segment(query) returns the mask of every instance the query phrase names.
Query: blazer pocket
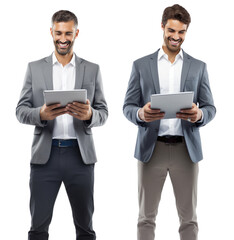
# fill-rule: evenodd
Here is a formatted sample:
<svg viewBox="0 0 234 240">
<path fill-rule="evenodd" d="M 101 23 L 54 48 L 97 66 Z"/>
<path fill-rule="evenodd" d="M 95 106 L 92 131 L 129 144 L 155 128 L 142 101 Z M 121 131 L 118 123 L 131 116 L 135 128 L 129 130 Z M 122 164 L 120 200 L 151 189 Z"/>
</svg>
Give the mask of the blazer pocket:
<svg viewBox="0 0 234 240">
<path fill-rule="evenodd" d="M 87 135 L 92 135 L 92 131 L 91 128 L 84 127 L 84 130 Z"/>
<path fill-rule="evenodd" d="M 192 75 L 191 77 L 191 75 L 187 77 L 186 80 L 187 81 L 197 81 L 198 79 L 196 75 Z"/>
<path fill-rule="evenodd" d="M 42 131 L 43 128 L 41 127 L 35 127 L 34 131 L 34 135 L 40 135 Z"/>
<path fill-rule="evenodd" d="M 89 88 L 94 86 L 94 83 L 92 82 L 88 83 L 86 83 L 82 85 L 83 90 L 84 89 Z"/>
<path fill-rule="evenodd" d="M 199 132 L 199 128 L 195 126 L 192 126 L 192 132 Z"/>
</svg>

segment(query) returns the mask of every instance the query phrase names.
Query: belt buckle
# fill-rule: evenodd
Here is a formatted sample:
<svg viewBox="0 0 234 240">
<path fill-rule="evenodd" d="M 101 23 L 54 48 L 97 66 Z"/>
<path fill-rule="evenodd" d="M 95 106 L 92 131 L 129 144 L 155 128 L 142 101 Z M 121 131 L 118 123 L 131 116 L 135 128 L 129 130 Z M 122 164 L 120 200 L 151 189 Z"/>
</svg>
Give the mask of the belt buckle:
<svg viewBox="0 0 234 240">
<path fill-rule="evenodd" d="M 60 148 L 62 143 L 60 139 L 58 144 Z"/>
<path fill-rule="evenodd" d="M 173 143 L 168 139 L 170 138 L 166 138 L 165 144 L 167 145 L 171 145 Z"/>
<path fill-rule="evenodd" d="M 178 140 L 176 136 L 165 136 L 166 141 L 164 142 L 168 145 L 173 145 L 178 143 L 180 142 L 176 140 Z"/>
<path fill-rule="evenodd" d="M 163 142 L 167 145 L 170 145 L 171 144 L 170 140 L 170 136 L 169 135 L 165 135 L 167 136 L 164 136 L 165 141 Z"/>
</svg>

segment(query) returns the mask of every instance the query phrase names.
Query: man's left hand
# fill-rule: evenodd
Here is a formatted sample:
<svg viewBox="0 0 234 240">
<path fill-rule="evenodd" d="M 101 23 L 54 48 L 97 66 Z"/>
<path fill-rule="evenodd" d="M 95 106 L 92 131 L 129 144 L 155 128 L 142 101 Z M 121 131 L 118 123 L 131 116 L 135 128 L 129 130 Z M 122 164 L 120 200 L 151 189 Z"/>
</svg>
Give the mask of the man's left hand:
<svg viewBox="0 0 234 240">
<path fill-rule="evenodd" d="M 194 102 L 191 109 L 181 109 L 179 113 L 177 113 L 176 117 L 180 119 L 189 121 L 190 122 L 194 123 L 200 120 L 201 120 L 202 116 L 202 112 L 197 106 Z"/>
<path fill-rule="evenodd" d="M 74 102 L 70 104 L 67 105 L 66 109 L 68 110 L 68 114 L 80 120 L 90 120 L 92 116 L 92 109 L 90 105 L 90 101 L 88 99 L 86 103 L 86 104 L 78 102 Z"/>
</svg>

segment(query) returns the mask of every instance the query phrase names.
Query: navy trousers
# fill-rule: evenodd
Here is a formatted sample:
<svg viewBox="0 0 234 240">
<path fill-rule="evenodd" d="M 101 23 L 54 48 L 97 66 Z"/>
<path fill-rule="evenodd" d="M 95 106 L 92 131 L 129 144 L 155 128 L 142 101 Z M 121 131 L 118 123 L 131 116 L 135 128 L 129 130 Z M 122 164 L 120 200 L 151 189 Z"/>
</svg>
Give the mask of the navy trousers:
<svg viewBox="0 0 234 240">
<path fill-rule="evenodd" d="M 92 217 L 94 209 L 93 196 L 94 172 L 94 164 L 88 165 L 84 164 L 81 157 L 80 151 L 78 145 L 74 147 L 52 147 L 51 154 L 48 162 L 44 165 L 31 164 L 30 185 L 31 196 L 30 200 L 31 222 L 31 228 L 28 234 L 28 240 L 47 240 L 49 236 L 48 231 L 52 216 L 54 204 L 62 182 L 64 183 L 72 210 L 74 223 L 76 230 L 76 240 L 95 240 L 96 237 L 92 227 Z"/>
</svg>

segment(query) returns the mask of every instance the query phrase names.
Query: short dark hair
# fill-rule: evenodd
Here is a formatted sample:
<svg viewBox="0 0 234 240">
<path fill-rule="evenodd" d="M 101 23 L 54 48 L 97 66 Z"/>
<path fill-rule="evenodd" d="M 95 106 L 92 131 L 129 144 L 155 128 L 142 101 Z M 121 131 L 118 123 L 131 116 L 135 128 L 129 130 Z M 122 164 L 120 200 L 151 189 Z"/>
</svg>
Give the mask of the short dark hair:
<svg viewBox="0 0 234 240">
<path fill-rule="evenodd" d="M 166 22 L 167 24 L 168 19 L 172 19 L 177 20 L 186 24 L 189 26 L 191 19 L 190 15 L 186 9 L 181 6 L 177 4 L 174 5 L 170 7 L 167 7 L 164 11 L 162 17 L 162 23 L 165 28 Z"/>
<path fill-rule="evenodd" d="M 54 22 L 64 22 L 73 21 L 76 28 L 77 28 L 78 24 L 78 20 L 75 14 L 67 10 L 61 10 L 56 12 L 55 12 L 52 17 L 52 27 Z"/>
</svg>

